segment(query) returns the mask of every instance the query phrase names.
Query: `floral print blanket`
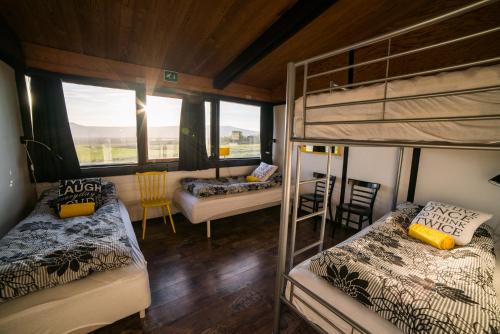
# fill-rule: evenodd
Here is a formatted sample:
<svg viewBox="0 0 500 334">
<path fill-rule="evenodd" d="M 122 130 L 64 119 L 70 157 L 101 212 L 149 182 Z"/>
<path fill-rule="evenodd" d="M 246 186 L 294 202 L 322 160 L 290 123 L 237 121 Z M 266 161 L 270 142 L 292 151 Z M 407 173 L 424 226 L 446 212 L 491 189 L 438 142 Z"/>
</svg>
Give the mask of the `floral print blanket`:
<svg viewBox="0 0 500 334">
<path fill-rule="evenodd" d="M 103 201 L 101 206 L 93 215 L 59 219 L 50 204 L 57 198 L 57 189 L 51 189 L 43 193 L 40 200 L 31 214 L 19 223 L 0 240 L 0 303 L 42 289 L 52 287 L 86 277 L 94 272 L 108 270 L 124 266 L 132 262 L 132 250 L 122 219 L 114 185 L 106 182 L 103 186 Z"/>
<path fill-rule="evenodd" d="M 206 197 L 218 195 L 226 195 L 258 190 L 262 190 L 281 185 L 281 173 L 274 173 L 266 182 L 247 182 L 245 176 L 227 177 L 223 177 L 218 179 L 188 178 L 181 179 L 182 188 L 197 197 Z"/>
<path fill-rule="evenodd" d="M 381 219 L 384 223 L 378 223 L 363 236 L 320 253 L 311 260 L 309 269 L 365 306 L 389 321 L 405 333 L 427 333 L 472 334 L 500 333 L 500 308 L 497 301 L 493 281 L 495 266 L 494 244 L 491 229 L 486 224 L 477 229 L 471 242 L 465 246 L 458 246 L 451 250 L 440 250 L 409 237 L 406 230 L 420 209 L 410 203 L 406 203 L 393 212 Z"/>
</svg>

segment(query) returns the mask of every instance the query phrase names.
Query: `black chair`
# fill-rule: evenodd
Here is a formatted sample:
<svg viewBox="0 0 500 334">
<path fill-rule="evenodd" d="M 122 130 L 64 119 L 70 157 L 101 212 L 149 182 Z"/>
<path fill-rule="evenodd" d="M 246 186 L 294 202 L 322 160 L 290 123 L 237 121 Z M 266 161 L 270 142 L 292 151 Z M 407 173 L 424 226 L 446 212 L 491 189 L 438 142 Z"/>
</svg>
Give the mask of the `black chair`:
<svg viewBox="0 0 500 334">
<path fill-rule="evenodd" d="M 315 212 L 319 210 L 323 207 L 323 202 L 325 193 L 326 185 L 326 181 L 316 181 L 315 184 L 315 188 L 314 193 L 301 194 L 299 198 L 299 210 L 302 210 L 302 208 L 307 208 Z M 331 200 L 336 179 L 336 176 L 330 176 L 330 180 L 328 196 L 328 208 L 330 220 L 333 222 L 333 217 L 331 207 Z M 326 175 L 322 173 L 314 172 L 313 175 L 314 178 L 326 178 Z M 317 220 L 315 220 L 315 230 L 317 226 Z"/>
<path fill-rule="evenodd" d="M 344 203 L 338 206 L 337 205 L 336 218 L 332 234 L 335 232 L 335 228 L 338 223 L 342 224 L 345 219 L 346 223 L 346 228 L 350 222 L 358 224 L 358 231 L 362 229 L 362 223 L 368 220 L 370 225 L 372 224 L 373 208 L 378 191 L 380 188 L 380 184 L 376 183 L 352 179 L 349 179 L 348 182 L 351 186 L 350 198 L 349 203 Z M 351 214 L 354 214 L 358 216 L 358 221 L 351 220 Z M 344 213 L 347 213 L 347 217 L 344 219 Z"/>
</svg>

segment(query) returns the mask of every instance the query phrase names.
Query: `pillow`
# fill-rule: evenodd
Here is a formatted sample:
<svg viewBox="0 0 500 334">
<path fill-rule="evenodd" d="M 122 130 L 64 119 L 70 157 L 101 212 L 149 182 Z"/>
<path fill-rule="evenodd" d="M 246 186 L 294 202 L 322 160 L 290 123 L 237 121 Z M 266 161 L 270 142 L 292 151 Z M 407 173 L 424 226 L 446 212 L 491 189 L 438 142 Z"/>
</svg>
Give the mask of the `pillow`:
<svg viewBox="0 0 500 334">
<path fill-rule="evenodd" d="M 249 182 L 260 182 L 262 181 L 258 178 L 254 176 L 250 175 L 248 176 L 246 176 L 246 181 Z"/>
<path fill-rule="evenodd" d="M 60 209 L 59 214 L 60 218 L 66 218 L 80 216 L 85 216 L 93 214 L 95 211 L 95 203 L 93 202 L 87 202 L 87 203 L 65 204 L 60 205 Z"/>
<path fill-rule="evenodd" d="M 257 177 L 261 182 L 265 182 L 266 181 L 275 173 L 278 168 L 278 166 L 272 165 L 270 165 L 264 162 L 261 162 L 259 166 L 251 173 L 251 176 Z"/>
<path fill-rule="evenodd" d="M 465 245 L 470 242 L 477 228 L 492 217 L 493 215 L 472 210 L 465 209 L 455 205 L 431 201 L 426 204 L 426 205 L 414 219 L 413 218 L 412 224 L 419 224 L 424 225 L 445 233 L 453 237 L 457 245 Z"/>
<path fill-rule="evenodd" d="M 98 208 L 102 199 L 101 193 L 102 185 L 100 178 L 89 178 L 85 179 L 77 179 L 63 180 L 59 181 L 59 188 L 58 205 L 59 213 L 61 210 L 61 206 L 65 204 L 90 203 L 94 203 L 94 209 Z"/>
</svg>

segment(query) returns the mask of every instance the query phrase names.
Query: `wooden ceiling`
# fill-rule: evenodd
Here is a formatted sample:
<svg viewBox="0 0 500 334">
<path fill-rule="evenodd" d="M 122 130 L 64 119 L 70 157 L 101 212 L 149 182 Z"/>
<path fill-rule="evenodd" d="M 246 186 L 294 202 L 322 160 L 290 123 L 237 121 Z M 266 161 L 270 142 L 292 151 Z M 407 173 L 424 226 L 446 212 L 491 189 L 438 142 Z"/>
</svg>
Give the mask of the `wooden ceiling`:
<svg viewBox="0 0 500 334">
<path fill-rule="evenodd" d="M 189 74 L 213 78 L 294 4 L 297 0 L 213 0 L 209 1 L 191 0 L 173 1 L 143 0 L 17 0 L 0 2 L 0 14 L 22 41 L 58 49 L 145 66 L 170 69 Z M 301 60 L 408 25 L 469 3 L 467 0 L 340 0 L 312 22 L 235 80 L 239 83 L 275 91 L 277 98 L 282 98 L 286 76 L 285 69 L 287 62 Z M 500 23 L 500 5 L 496 4 L 479 12 L 469 20 L 454 22 L 465 32 L 471 32 Z M 403 45 L 413 47 L 423 40 L 427 43 L 439 40 L 456 32 L 454 27 L 444 25 L 439 34 L 431 33 L 415 35 L 405 43 L 400 43 L 400 49 L 404 49 Z M 475 44 L 473 48 L 487 50 L 500 48 L 498 33 L 495 40 L 486 40 L 481 44 Z M 428 62 L 454 56 L 454 49 L 447 49 L 439 55 L 435 53 L 428 57 Z M 358 55 L 356 60 L 379 54 L 376 49 Z M 469 51 L 469 47 L 464 45 L 462 54 Z"/>
</svg>

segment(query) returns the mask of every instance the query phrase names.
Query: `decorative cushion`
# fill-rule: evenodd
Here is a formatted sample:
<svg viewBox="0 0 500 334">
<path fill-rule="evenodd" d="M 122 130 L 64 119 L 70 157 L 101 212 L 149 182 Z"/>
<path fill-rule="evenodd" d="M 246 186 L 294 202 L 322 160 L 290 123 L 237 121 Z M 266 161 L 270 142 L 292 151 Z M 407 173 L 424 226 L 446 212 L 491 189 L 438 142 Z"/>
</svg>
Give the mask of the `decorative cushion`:
<svg viewBox="0 0 500 334">
<path fill-rule="evenodd" d="M 261 162 L 259 166 L 251 173 L 251 176 L 257 177 L 261 182 L 265 182 L 266 181 L 277 171 L 278 167 L 274 165 L 270 165 L 264 162 Z"/>
<path fill-rule="evenodd" d="M 93 214 L 95 211 L 95 203 L 93 202 L 88 202 L 86 203 L 64 204 L 60 205 L 60 209 L 59 214 L 60 218 L 67 218 L 81 216 L 85 216 Z"/>
<path fill-rule="evenodd" d="M 95 203 L 95 209 L 97 209 L 101 203 L 102 200 L 101 195 L 102 184 L 100 178 L 88 178 L 86 179 L 77 179 L 63 180 L 59 181 L 59 190 L 58 203 L 59 211 L 61 211 L 61 206 L 65 204 L 90 203 Z"/>
<path fill-rule="evenodd" d="M 426 205 L 414 219 L 413 218 L 412 224 L 419 224 L 424 225 L 445 233 L 453 237 L 457 245 L 465 245 L 470 242 L 477 228 L 493 216 L 490 214 L 463 208 L 455 205 L 431 201 L 426 204 Z"/>
<path fill-rule="evenodd" d="M 254 176 L 250 175 L 248 176 L 246 176 L 246 181 L 249 182 L 260 182 L 262 181 L 258 178 Z"/>
</svg>

